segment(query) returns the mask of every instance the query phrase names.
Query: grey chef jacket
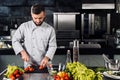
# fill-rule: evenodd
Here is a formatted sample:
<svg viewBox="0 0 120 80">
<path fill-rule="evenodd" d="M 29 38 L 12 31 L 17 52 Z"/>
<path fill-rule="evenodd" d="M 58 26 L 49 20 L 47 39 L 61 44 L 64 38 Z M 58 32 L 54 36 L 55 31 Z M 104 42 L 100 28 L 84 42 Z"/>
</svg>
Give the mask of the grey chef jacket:
<svg viewBox="0 0 120 80">
<path fill-rule="evenodd" d="M 29 55 L 31 59 L 36 61 L 39 65 L 40 63 L 40 62 L 43 58 L 45 56 L 49 57 L 52 60 L 53 57 L 57 47 L 56 41 L 56 37 L 54 28 L 48 24 L 44 22 L 39 26 L 36 26 L 32 20 L 27 22 L 26 22 L 20 25 L 14 34 L 12 38 L 12 45 L 14 50 L 16 54 L 16 55 L 20 53 L 20 51 L 25 50 Z M 24 62 L 25 63 L 24 68 L 27 65 L 27 64 L 28 63 Z M 20 42 L 23 41 L 23 43 Z"/>
</svg>

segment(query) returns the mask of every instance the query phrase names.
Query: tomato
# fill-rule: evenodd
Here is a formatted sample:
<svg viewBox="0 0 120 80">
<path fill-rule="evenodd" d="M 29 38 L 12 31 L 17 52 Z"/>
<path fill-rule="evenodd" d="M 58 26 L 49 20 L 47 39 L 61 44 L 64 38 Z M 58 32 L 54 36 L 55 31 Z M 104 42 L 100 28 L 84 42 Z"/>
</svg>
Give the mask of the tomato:
<svg viewBox="0 0 120 80">
<path fill-rule="evenodd" d="M 64 79 L 66 80 L 70 80 L 68 76 L 65 76 Z"/>
<path fill-rule="evenodd" d="M 32 72 L 34 71 L 34 68 L 29 68 L 29 71 Z"/>
<path fill-rule="evenodd" d="M 12 80 L 15 80 L 15 76 L 12 74 L 8 77 Z"/>
<path fill-rule="evenodd" d="M 39 67 L 40 70 L 44 68 L 41 64 Z"/>
<path fill-rule="evenodd" d="M 25 72 L 29 71 L 29 68 L 27 67 L 25 68 L 24 69 Z"/>
<path fill-rule="evenodd" d="M 9 78 L 14 76 L 14 74 L 10 74 L 9 77 Z"/>
<path fill-rule="evenodd" d="M 63 78 L 61 78 L 61 80 L 66 80 Z"/>
<path fill-rule="evenodd" d="M 18 68 L 17 70 L 15 70 L 13 74 L 15 75 L 19 73 L 19 72 Z"/>
<path fill-rule="evenodd" d="M 16 74 L 15 77 L 18 78 L 20 77 L 20 74 Z"/>
<path fill-rule="evenodd" d="M 22 75 L 24 73 L 21 71 L 19 71 L 19 74 Z"/>
<path fill-rule="evenodd" d="M 58 75 L 54 75 L 54 80 L 61 80 L 61 77 Z"/>
<path fill-rule="evenodd" d="M 23 69 L 25 70 L 23 71 L 27 72 L 30 71 L 28 72 L 33 72 L 34 70 L 35 69 L 31 66 L 29 66 Z M 21 74 L 23 74 L 22 72 Z"/>
</svg>

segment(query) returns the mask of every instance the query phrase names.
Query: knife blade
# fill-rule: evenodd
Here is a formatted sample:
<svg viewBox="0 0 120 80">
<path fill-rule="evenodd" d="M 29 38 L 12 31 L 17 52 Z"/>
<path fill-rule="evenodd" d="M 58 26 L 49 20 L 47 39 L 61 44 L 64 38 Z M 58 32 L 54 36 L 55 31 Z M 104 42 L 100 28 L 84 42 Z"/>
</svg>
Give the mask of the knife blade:
<svg viewBox="0 0 120 80">
<path fill-rule="evenodd" d="M 0 76 L 7 71 L 7 68 L 3 70 L 0 74 Z"/>
<path fill-rule="evenodd" d="M 30 65 L 33 65 L 38 66 L 38 65 L 30 61 L 26 62 Z"/>
</svg>

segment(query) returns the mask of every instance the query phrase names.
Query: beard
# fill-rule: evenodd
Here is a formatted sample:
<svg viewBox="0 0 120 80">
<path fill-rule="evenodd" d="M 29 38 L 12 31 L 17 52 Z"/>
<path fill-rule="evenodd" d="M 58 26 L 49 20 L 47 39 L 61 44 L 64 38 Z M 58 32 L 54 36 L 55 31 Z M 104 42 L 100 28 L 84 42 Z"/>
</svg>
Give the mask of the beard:
<svg viewBox="0 0 120 80">
<path fill-rule="evenodd" d="M 40 26 L 43 22 L 37 23 L 33 21 L 34 22 L 36 26 Z"/>
</svg>

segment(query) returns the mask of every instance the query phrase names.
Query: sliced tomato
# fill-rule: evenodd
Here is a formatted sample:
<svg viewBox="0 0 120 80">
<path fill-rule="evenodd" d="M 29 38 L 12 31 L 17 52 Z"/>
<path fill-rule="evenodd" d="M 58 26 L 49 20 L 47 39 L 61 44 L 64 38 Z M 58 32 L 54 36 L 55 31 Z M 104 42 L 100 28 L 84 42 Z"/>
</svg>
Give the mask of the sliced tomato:
<svg viewBox="0 0 120 80">
<path fill-rule="evenodd" d="M 44 68 L 41 64 L 39 67 L 40 70 Z"/>
</svg>

